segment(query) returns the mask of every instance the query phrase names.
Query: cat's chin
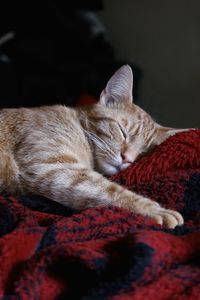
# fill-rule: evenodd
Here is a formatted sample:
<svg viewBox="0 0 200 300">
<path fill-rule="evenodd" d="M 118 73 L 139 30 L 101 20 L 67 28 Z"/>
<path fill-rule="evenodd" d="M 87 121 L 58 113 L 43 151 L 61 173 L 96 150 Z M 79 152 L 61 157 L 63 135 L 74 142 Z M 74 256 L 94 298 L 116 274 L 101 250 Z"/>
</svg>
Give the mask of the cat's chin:
<svg viewBox="0 0 200 300">
<path fill-rule="evenodd" d="M 119 172 L 119 168 L 108 163 L 100 163 L 102 164 L 98 166 L 98 171 L 102 173 L 107 176 L 111 176 L 114 175 Z"/>
<path fill-rule="evenodd" d="M 118 166 L 116 166 L 106 162 L 100 162 L 102 163 L 98 165 L 98 168 L 97 168 L 100 173 L 102 173 L 107 176 L 111 176 L 114 175 L 120 171 L 124 170 L 130 166 L 130 163 L 125 163 Z"/>
</svg>

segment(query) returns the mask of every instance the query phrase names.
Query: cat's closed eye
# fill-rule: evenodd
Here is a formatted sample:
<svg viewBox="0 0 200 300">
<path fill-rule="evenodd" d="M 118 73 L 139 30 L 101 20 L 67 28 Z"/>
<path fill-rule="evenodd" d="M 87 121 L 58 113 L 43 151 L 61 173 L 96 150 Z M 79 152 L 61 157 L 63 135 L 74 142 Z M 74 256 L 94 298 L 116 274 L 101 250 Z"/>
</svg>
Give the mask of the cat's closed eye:
<svg viewBox="0 0 200 300">
<path fill-rule="evenodd" d="M 118 123 L 118 125 L 122 134 L 122 135 L 125 141 L 127 138 L 127 133 L 123 127 Z"/>
</svg>

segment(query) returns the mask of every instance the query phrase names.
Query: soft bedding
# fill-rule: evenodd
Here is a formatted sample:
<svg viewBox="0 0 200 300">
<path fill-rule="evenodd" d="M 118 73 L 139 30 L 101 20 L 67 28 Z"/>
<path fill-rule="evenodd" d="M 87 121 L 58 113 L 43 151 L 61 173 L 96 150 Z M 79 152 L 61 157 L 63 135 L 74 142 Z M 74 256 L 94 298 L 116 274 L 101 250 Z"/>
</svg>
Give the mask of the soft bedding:
<svg viewBox="0 0 200 300">
<path fill-rule="evenodd" d="M 142 158 L 126 170 L 118 174 L 111 179 L 128 188 L 153 199 L 157 201 L 165 207 L 177 210 L 184 216 L 185 222 L 184 226 L 168 229 L 154 223 L 151 219 L 134 214 L 125 209 L 108 206 L 88 209 L 82 212 L 75 212 L 52 201 L 39 197 L 21 197 L 15 198 L 9 195 L 0 197 L 0 300 L 28 300 L 39 299 L 43 300 L 90 299 L 135 300 L 146 299 L 151 300 L 200 299 L 200 130 L 191 130 L 175 135 L 167 140 L 148 155 Z"/>
</svg>

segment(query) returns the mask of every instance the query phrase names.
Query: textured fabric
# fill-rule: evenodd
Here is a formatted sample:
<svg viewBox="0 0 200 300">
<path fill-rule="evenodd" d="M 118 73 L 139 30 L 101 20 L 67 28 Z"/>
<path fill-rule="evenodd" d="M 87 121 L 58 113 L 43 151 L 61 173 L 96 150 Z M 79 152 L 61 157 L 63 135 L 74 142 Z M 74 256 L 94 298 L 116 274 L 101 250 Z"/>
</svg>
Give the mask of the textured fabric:
<svg viewBox="0 0 200 300">
<path fill-rule="evenodd" d="M 193 300 L 200 299 L 200 130 L 193 131 L 178 134 L 170 138 L 158 147 L 150 154 L 134 164 L 128 169 L 116 175 L 112 179 L 130 189 L 156 200 L 164 206 L 182 212 L 186 224 L 173 230 L 166 229 L 156 224 L 148 218 L 136 215 L 125 209 L 111 207 L 101 207 L 84 211 L 80 213 L 73 212 L 47 199 L 36 197 L 21 197 L 17 199 L 10 197 L 0 197 L 0 300 L 36 299 L 47 300 L 85 299 L 140 300 L 189 299 Z"/>
</svg>

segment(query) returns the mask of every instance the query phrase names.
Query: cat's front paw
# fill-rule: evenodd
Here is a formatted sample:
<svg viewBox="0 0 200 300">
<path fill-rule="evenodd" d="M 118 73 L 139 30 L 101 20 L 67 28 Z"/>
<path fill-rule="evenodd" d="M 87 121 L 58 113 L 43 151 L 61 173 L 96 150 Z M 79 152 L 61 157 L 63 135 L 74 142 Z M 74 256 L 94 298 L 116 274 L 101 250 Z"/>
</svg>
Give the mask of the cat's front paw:
<svg viewBox="0 0 200 300">
<path fill-rule="evenodd" d="M 161 207 L 158 203 L 145 198 L 139 201 L 140 205 L 138 207 L 140 206 L 140 211 L 137 211 L 144 215 L 148 216 L 155 220 L 158 224 L 165 226 L 168 228 L 174 228 L 179 225 L 183 225 L 184 223 L 183 217 L 182 216 L 179 212 L 172 210 L 166 209 Z"/>
<path fill-rule="evenodd" d="M 182 218 L 181 214 L 176 211 L 171 210 L 162 208 L 163 207 L 159 207 L 159 209 L 153 209 L 149 214 L 149 216 L 155 220 L 158 224 L 166 226 L 168 228 L 174 228 L 179 225 L 183 225 L 184 223 L 183 216 Z"/>
</svg>

